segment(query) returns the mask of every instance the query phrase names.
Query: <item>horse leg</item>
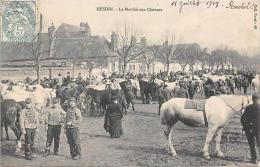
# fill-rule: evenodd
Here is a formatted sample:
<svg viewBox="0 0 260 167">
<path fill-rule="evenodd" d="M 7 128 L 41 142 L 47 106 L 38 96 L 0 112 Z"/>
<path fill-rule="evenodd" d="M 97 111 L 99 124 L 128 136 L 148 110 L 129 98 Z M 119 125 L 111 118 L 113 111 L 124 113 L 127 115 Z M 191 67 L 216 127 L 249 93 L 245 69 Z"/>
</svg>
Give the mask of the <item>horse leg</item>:
<svg viewBox="0 0 260 167">
<path fill-rule="evenodd" d="M 3 140 L 3 125 L 4 127 L 3 118 L 1 121 L 1 140 Z"/>
<path fill-rule="evenodd" d="M 223 158 L 224 156 L 223 152 L 221 151 L 220 144 L 222 134 L 223 130 L 223 128 L 219 128 L 218 130 L 217 128 L 216 136 L 216 140 L 215 138 L 216 142 L 216 145 L 217 157 Z"/>
<path fill-rule="evenodd" d="M 4 121 L 3 123 L 5 128 L 6 136 L 6 140 L 9 140 L 8 125 L 7 122 Z"/>
<path fill-rule="evenodd" d="M 177 156 L 177 154 L 175 148 L 173 147 L 172 140 L 172 133 L 174 125 L 176 124 L 178 120 L 176 119 L 172 121 L 171 124 L 167 125 L 167 128 L 165 132 L 164 130 L 164 134 L 166 137 L 167 144 L 166 142 L 166 144 L 168 149 L 172 155 L 173 156 Z"/>
<path fill-rule="evenodd" d="M 128 109 L 130 105 L 130 100 L 127 96 L 126 100 L 127 106 L 126 108 Z"/>
<path fill-rule="evenodd" d="M 210 158 L 208 150 L 209 144 L 213 137 L 217 129 L 217 127 L 209 127 L 208 130 L 205 143 L 203 150 L 203 156 L 205 159 L 210 160 Z"/>
<path fill-rule="evenodd" d="M 135 111 L 134 102 L 133 104 L 133 99 L 131 97 L 130 102 L 132 106 L 133 111 Z"/>
<path fill-rule="evenodd" d="M 22 132 L 21 134 L 21 131 L 15 126 L 16 125 L 12 123 L 11 125 L 10 123 L 10 127 L 14 132 L 17 138 L 16 147 L 16 151 L 20 151 L 22 147 L 21 140 L 20 140 Z"/>
</svg>

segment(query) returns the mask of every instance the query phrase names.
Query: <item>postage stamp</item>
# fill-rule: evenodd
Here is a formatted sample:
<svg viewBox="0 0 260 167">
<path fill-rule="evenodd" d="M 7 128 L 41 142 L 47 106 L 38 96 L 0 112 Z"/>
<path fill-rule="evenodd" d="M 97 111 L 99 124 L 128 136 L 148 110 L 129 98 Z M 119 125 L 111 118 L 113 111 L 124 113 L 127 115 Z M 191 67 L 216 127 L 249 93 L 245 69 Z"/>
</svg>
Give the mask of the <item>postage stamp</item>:
<svg viewBox="0 0 260 167">
<path fill-rule="evenodd" d="M 8 1 L 3 1 L 2 6 L 2 21 L 1 25 L 2 33 L 2 40 L 5 41 L 30 41 L 32 38 L 36 31 L 36 1 L 22 1 L 16 0 L 14 1 L 10 0 Z"/>
</svg>

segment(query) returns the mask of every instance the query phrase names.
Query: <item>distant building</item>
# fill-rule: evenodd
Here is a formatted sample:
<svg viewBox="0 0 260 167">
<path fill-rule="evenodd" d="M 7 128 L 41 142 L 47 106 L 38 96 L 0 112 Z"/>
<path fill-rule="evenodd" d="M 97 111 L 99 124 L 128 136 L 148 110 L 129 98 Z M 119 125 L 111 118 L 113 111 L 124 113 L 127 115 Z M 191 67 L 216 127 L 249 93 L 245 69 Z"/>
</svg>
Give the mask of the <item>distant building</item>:
<svg viewBox="0 0 260 167">
<path fill-rule="evenodd" d="M 107 68 L 109 72 L 119 71 L 118 66 L 118 58 L 116 53 L 117 43 L 117 36 L 114 31 L 111 35 L 111 43 L 105 37 L 97 36 L 92 36 L 91 33 L 90 26 L 86 23 L 81 22 L 79 26 L 72 25 L 64 23 L 62 24 L 56 29 L 53 24 L 48 28 L 48 33 L 40 33 L 40 39 L 42 44 L 41 49 L 42 54 L 41 56 L 43 60 L 41 65 L 44 67 L 72 67 L 72 66 L 84 68 L 88 63 L 86 62 L 91 61 L 95 62 L 95 68 Z M 28 48 L 29 43 L 19 42 L 2 42 L 1 57 L 1 67 L 16 67 L 31 66 L 34 64 L 33 57 Z"/>
</svg>

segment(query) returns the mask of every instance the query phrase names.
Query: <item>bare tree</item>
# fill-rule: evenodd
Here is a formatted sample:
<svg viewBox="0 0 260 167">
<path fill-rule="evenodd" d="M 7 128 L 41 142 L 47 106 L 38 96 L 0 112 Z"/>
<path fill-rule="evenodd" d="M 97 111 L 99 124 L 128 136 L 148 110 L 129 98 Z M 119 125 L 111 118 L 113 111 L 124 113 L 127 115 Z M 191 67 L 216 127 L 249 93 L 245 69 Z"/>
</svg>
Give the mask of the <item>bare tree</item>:
<svg viewBox="0 0 260 167">
<path fill-rule="evenodd" d="M 82 60 L 83 60 L 85 64 L 84 65 L 86 68 L 89 74 L 88 76 L 91 81 L 92 76 L 92 72 L 96 65 L 96 59 L 99 55 L 100 53 L 101 43 L 96 41 L 91 41 L 87 38 L 89 37 L 84 37 L 79 41 L 80 51 L 82 56 L 76 58 Z"/>
<path fill-rule="evenodd" d="M 43 43 L 45 42 L 40 33 L 36 33 L 38 34 L 31 34 L 31 40 L 26 42 L 25 41 L 25 46 L 24 48 L 32 57 L 34 63 L 33 65 L 36 71 L 37 79 L 37 83 L 39 83 L 40 79 L 40 72 L 42 61 L 47 59 L 47 56 L 44 57 L 44 55 L 46 52 L 46 51 L 43 47 Z"/>
<path fill-rule="evenodd" d="M 35 68 L 37 77 L 37 83 L 39 83 L 40 79 L 40 73 L 42 62 L 55 55 L 56 55 L 59 49 L 58 48 L 60 47 L 54 47 L 55 35 L 55 29 L 53 25 L 52 23 L 52 25 L 54 29 L 53 30 L 49 35 L 47 38 L 43 32 L 42 34 L 43 24 L 43 17 L 41 13 L 40 18 L 40 26 L 38 31 L 36 32 L 29 32 L 30 37 L 31 37 L 29 41 L 24 42 L 23 48 L 22 49 L 26 52 L 32 56 L 33 64 L 34 62 L 33 67 Z"/>
<path fill-rule="evenodd" d="M 178 51 L 177 57 L 176 57 L 182 68 L 182 70 L 183 72 L 185 68 L 188 64 L 193 75 L 194 69 L 194 65 L 198 62 L 201 55 L 201 50 L 199 44 L 193 43 L 195 44 L 182 44 L 176 45 L 176 47 Z"/>
<path fill-rule="evenodd" d="M 199 56 L 198 59 L 201 66 L 202 70 L 204 70 L 206 65 L 207 64 L 209 55 L 207 51 L 207 47 L 206 49 L 205 47 Z"/>
<path fill-rule="evenodd" d="M 190 44 L 186 50 L 188 56 L 187 59 L 189 66 L 190 70 L 192 73 L 193 76 L 194 70 L 194 66 L 197 62 L 201 54 L 201 50 L 199 45 L 197 44 L 191 44 L 191 46 Z"/>
<path fill-rule="evenodd" d="M 178 55 L 177 53 L 176 59 L 180 65 L 182 70 L 182 72 L 183 72 L 189 63 L 188 61 L 187 46 L 185 45 L 177 45 L 177 46 L 179 50 Z"/>
<path fill-rule="evenodd" d="M 150 51 L 144 51 L 142 58 L 143 58 L 144 62 L 145 66 L 146 65 L 148 73 L 150 73 L 150 69 L 152 64 L 154 61 L 154 53 Z"/>
<path fill-rule="evenodd" d="M 119 27 L 117 31 L 118 37 L 118 43 L 117 52 L 119 57 L 122 62 L 123 66 L 122 67 L 123 75 L 125 78 L 127 64 L 131 61 L 137 58 L 141 55 L 143 54 L 143 49 L 141 45 L 138 45 L 137 41 L 135 40 L 137 39 L 139 35 L 137 29 L 135 29 L 135 27 L 128 25 L 130 24 L 124 23 L 123 26 Z"/>
<path fill-rule="evenodd" d="M 212 53 L 210 54 L 208 54 L 207 58 L 206 58 L 210 72 L 212 72 L 216 63 L 215 58 Z"/>
<path fill-rule="evenodd" d="M 171 35 L 168 33 L 167 32 L 164 38 L 162 46 L 156 47 L 152 47 L 156 50 L 152 50 L 162 59 L 164 65 L 166 66 L 166 71 L 168 75 L 169 72 L 170 64 L 173 63 L 176 58 L 178 51 L 177 53 L 176 42 L 176 37 L 173 33 L 173 35 Z"/>
</svg>

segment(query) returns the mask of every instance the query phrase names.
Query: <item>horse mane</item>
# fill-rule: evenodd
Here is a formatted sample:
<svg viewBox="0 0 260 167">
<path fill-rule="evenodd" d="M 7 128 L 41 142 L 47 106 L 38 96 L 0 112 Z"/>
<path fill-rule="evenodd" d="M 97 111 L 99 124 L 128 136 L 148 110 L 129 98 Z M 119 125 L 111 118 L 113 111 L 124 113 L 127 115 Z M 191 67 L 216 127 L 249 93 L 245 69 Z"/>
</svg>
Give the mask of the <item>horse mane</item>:
<svg viewBox="0 0 260 167">
<path fill-rule="evenodd" d="M 218 95 L 220 96 L 216 96 L 223 100 L 227 103 L 234 107 L 238 104 L 237 103 L 243 104 L 246 105 L 251 103 L 251 98 L 249 96 L 243 95 Z"/>
</svg>

